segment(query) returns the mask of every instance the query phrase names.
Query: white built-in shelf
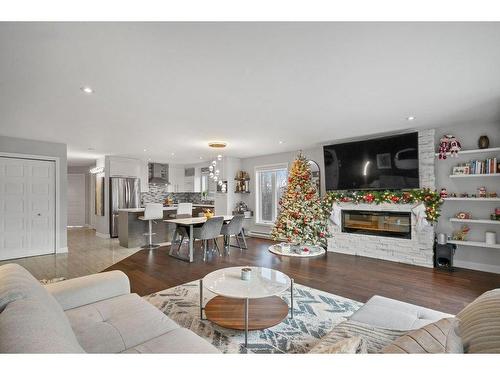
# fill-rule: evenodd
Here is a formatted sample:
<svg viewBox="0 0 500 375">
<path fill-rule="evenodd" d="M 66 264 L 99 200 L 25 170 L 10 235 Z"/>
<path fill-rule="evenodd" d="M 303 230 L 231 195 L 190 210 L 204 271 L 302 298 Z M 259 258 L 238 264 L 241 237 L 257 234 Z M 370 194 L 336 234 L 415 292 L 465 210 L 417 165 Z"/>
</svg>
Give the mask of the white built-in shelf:
<svg viewBox="0 0 500 375">
<path fill-rule="evenodd" d="M 487 244 L 486 242 L 472 241 L 465 241 L 451 240 L 446 241 L 451 244 L 461 245 L 466 246 L 480 247 L 487 248 L 491 248 L 500 249 L 500 244 Z"/>
<path fill-rule="evenodd" d="M 443 198 L 444 201 L 473 201 L 475 202 L 480 201 L 487 202 L 496 201 L 500 201 L 500 197 L 486 198 L 479 198 L 469 197 L 471 198 L 465 197 L 449 197 L 447 198 Z"/>
<path fill-rule="evenodd" d="M 451 175 L 448 177 L 453 178 L 463 178 L 482 177 L 500 177 L 500 173 L 492 173 L 490 174 L 473 174 Z"/>
<path fill-rule="evenodd" d="M 495 147 L 493 148 L 481 149 L 463 150 L 459 151 L 457 155 L 460 156 L 464 154 L 478 154 L 483 153 L 500 152 L 500 147 Z M 452 157 L 448 158 L 446 160 L 451 160 L 455 159 L 455 155 L 452 159 Z M 436 158 L 439 154 L 440 153 L 435 153 Z M 446 153 L 447 156 L 450 156 L 450 153 Z"/>
<path fill-rule="evenodd" d="M 479 219 L 466 219 L 450 218 L 449 220 L 452 222 L 470 223 L 475 224 L 473 223 L 480 224 L 493 224 L 500 225 L 500 220 Z"/>
</svg>

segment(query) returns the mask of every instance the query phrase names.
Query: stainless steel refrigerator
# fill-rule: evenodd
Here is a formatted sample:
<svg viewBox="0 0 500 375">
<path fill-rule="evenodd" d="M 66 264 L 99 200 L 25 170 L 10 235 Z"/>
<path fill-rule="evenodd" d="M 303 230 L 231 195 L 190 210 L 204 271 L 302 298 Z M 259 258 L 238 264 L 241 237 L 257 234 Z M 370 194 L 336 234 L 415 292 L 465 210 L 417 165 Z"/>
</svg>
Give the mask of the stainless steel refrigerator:
<svg viewBox="0 0 500 375">
<path fill-rule="evenodd" d="M 110 184 L 110 236 L 114 238 L 118 237 L 118 209 L 129 208 L 140 208 L 140 178 L 110 177 Z"/>
</svg>

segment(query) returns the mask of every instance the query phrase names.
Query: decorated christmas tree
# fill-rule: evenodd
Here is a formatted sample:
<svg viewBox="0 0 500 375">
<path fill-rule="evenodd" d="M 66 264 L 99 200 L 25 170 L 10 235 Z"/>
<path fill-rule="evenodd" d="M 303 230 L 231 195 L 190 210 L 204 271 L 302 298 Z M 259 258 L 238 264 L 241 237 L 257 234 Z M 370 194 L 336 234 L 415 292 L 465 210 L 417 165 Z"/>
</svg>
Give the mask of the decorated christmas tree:
<svg viewBox="0 0 500 375">
<path fill-rule="evenodd" d="M 286 189 L 283 193 L 279 203 L 279 213 L 274 227 L 271 234 L 274 240 L 303 244 L 313 244 L 320 245 L 325 247 L 327 239 L 327 220 L 329 213 L 326 209 L 320 197 L 315 184 L 311 178 L 311 171 L 307 161 L 303 155 L 299 153 L 290 170 Z"/>
</svg>

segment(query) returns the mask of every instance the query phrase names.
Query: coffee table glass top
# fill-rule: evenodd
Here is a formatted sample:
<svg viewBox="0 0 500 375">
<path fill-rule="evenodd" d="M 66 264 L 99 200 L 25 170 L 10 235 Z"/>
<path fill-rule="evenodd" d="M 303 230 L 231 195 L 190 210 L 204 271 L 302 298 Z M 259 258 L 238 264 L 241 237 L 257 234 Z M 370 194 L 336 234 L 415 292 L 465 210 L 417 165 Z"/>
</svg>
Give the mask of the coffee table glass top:
<svg viewBox="0 0 500 375">
<path fill-rule="evenodd" d="M 203 279 L 203 286 L 212 292 L 218 295 L 230 298 L 263 298 L 279 294 L 286 290 L 290 287 L 291 280 L 287 275 L 279 271 L 271 269 L 259 267 L 249 267 L 241 266 L 239 267 L 231 267 L 218 270 L 208 274 Z M 249 268 L 252 270 L 250 280 L 246 281 L 241 279 L 241 268 Z"/>
</svg>

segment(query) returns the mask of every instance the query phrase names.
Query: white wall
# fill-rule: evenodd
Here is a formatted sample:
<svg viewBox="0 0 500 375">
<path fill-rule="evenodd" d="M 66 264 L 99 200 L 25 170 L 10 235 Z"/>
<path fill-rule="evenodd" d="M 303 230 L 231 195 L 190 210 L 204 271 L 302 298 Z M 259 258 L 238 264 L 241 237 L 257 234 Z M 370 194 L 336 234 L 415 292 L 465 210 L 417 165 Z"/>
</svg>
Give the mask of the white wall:
<svg viewBox="0 0 500 375">
<path fill-rule="evenodd" d="M 58 245 L 57 252 L 62 252 L 67 251 L 67 235 L 66 231 L 67 221 L 67 148 L 66 144 L 58 143 L 46 142 L 10 137 L 0 136 L 0 152 L 9 153 L 40 156 L 57 157 L 59 162 L 59 183 L 57 186 L 59 199 L 58 203 L 59 207 L 58 216 L 59 224 L 57 229 Z"/>
<path fill-rule="evenodd" d="M 442 160 L 435 159 L 436 189 L 446 188 L 449 193 L 477 193 L 477 188 L 483 186 L 489 191 L 495 191 L 500 195 L 500 178 L 490 178 L 450 179 L 451 170 L 453 166 L 474 159 L 481 159 L 486 158 L 485 154 L 467 154 L 460 156 L 459 152 L 459 157 Z M 464 149 L 478 149 L 477 141 L 480 135 L 487 135 L 490 140 L 490 147 L 500 147 L 500 124 L 467 124 L 467 125 L 437 128 L 435 135 L 436 150 L 442 134 L 452 134 L 458 137 Z M 440 219 L 436 229 L 437 233 L 443 232 L 449 234 L 460 228 L 460 223 L 452 223 L 447 220 L 458 212 L 463 211 L 471 212 L 474 218 L 489 218 L 495 207 L 500 207 L 500 204 L 493 202 L 479 202 L 448 201 L 443 204 Z M 465 246 L 458 246 L 454 260 L 455 266 L 500 273 L 500 251 L 495 249 Z M 498 225 L 469 224 L 471 229 L 468 235 L 468 240 L 484 241 L 484 231 L 497 231 L 497 242 L 500 242 L 499 230 Z M 492 154 L 498 157 L 499 153 Z"/>
</svg>

